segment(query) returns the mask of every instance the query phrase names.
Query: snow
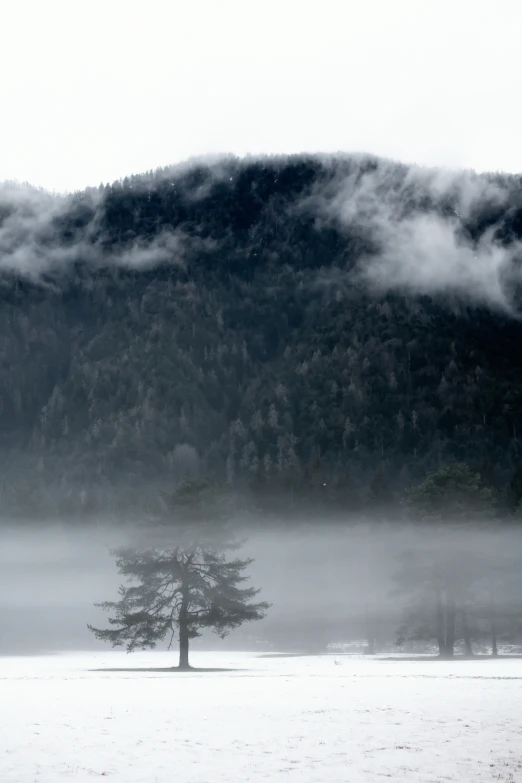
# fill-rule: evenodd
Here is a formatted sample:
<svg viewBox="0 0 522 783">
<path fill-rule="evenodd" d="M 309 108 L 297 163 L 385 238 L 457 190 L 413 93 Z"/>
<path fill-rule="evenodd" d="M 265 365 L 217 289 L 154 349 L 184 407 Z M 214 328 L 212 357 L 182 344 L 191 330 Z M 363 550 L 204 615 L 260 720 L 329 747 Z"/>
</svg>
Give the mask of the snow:
<svg viewBox="0 0 522 783">
<path fill-rule="evenodd" d="M 336 655 L 313 657 L 264 657 L 251 653 L 192 653 L 193 666 L 226 667 L 236 671 L 174 673 L 145 670 L 174 664 L 175 653 L 141 653 L 97 652 L 0 659 L 0 780 L 4 783 L 56 783 L 69 780 L 80 782 L 101 778 L 120 783 L 238 783 L 265 781 L 272 783 L 369 783 L 386 780 L 420 783 L 501 781 L 522 782 L 522 659 L 441 662 L 373 659 Z M 107 672 L 107 668 L 142 668 L 146 671 Z"/>
</svg>

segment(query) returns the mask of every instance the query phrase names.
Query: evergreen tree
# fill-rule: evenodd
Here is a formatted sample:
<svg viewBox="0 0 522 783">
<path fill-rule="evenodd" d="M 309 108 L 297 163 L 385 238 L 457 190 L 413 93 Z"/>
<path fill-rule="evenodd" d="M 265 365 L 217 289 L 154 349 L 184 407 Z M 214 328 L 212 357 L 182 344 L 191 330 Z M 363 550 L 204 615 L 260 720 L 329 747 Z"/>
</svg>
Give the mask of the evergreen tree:
<svg viewBox="0 0 522 783">
<path fill-rule="evenodd" d="M 495 515 L 495 499 L 493 491 L 483 483 L 479 474 L 474 472 L 465 464 L 456 463 L 442 467 L 438 470 L 429 474 L 421 483 L 410 490 L 406 498 L 406 507 L 413 520 L 434 525 L 479 523 L 491 521 Z"/>
<path fill-rule="evenodd" d="M 182 483 L 168 501 L 167 510 L 172 513 L 164 516 L 152 530 L 154 545 L 146 548 L 120 548 L 114 552 L 119 573 L 132 584 L 120 586 L 120 600 L 98 604 L 113 615 L 109 619 L 111 629 L 99 629 L 89 626 L 97 638 L 117 646 L 126 645 L 127 650 L 154 648 L 159 642 L 168 639 L 169 649 L 175 637 L 179 638 L 179 669 L 189 669 L 189 641 L 200 636 L 203 629 L 210 628 L 222 638 L 245 622 L 262 619 L 269 607 L 268 603 L 254 600 L 259 591 L 243 585 L 247 578 L 243 572 L 254 561 L 232 556 L 242 546 L 231 530 L 225 495 L 208 480 L 192 479 Z"/>
<path fill-rule="evenodd" d="M 464 534 L 467 528 L 475 530 L 485 526 L 495 518 L 494 493 L 463 463 L 444 467 L 431 474 L 407 494 L 406 505 L 411 518 L 418 523 L 428 525 L 428 542 L 417 549 L 414 556 L 407 552 L 403 557 L 395 580 L 399 591 L 411 597 L 400 636 L 418 639 L 436 639 L 440 657 L 453 658 L 456 639 L 462 636 L 466 653 L 471 654 L 472 650 L 469 616 L 476 587 L 487 575 L 489 566 L 482 555 L 471 550 Z"/>
</svg>

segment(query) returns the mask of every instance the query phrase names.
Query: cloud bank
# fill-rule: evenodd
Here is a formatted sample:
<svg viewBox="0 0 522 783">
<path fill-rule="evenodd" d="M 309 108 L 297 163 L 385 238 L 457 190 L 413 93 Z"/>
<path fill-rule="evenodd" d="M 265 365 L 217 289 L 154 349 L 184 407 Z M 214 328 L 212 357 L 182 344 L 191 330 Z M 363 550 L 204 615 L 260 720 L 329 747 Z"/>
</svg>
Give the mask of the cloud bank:
<svg viewBox="0 0 522 783">
<path fill-rule="evenodd" d="M 131 269 L 149 268 L 165 263 L 183 266 L 189 253 L 211 249 L 214 245 L 210 240 L 190 235 L 181 228 L 164 227 L 154 238 L 128 237 L 119 245 L 109 247 L 105 241 L 106 237 L 101 226 L 104 208 L 104 193 L 93 189 L 74 197 L 55 196 L 27 185 L 4 183 L 0 188 L 0 272 L 11 272 L 36 282 L 43 282 L 44 278 L 61 274 L 72 264 L 81 262 L 100 267 L 116 266 Z M 86 216 L 85 225 L 76 226 L 72 232 L 66 226 L 74 221 L 76 208 Z"/>
<path fill-rule="evenodd" d="M 383 161 L 360 159 L 354 170 L 344 176 L 333 172 L 326 182 L 320 183 L 303 203 L 304 208 L 313 211 L 321 222 L 333 223 L 344 232 L 365 237 L 374 249 L 357 262 L 356 275 L 375 291 L 395 290 L 428 295 L 447 294 L 514 314 L 512 290 L 521 280 L 522 242 L 503 243 L 498 236 L 499 223 L 495 223 L 472 235 L 469 227 L 479 222 L 485 214 L 495 214 L 500 220 L 513 206 L 513 190 L 489 177 L 472 173 L 402 167 Z"/>
<path fill-rule="evenodd" d="M 332 224 L 346 236 L 362 238 L 365 251 L 357 257 L 348 282 L 355 279 L 377 292 L 396 290 L 414 294 L 443 295 L 517 315 L 515 292 L 521 281 L 522 243 L 518 240 L 509 241 L 500 233 L 507 215 L 522 207 L 522 197 L 515 178 L 478 175 L 474 173 L 406 166 L 365 156 L 345 158 L 322 158 L 323 172 L 310 193 L 290 207 L 290 212 L 303 209 L 316 217 L 318 228 Z M 106 191 L 93 188 L 75 196 L 55 196 L 34 188 L 6 183 L 0 186 L 0 271 L 16 273 L 42 283 L 46 277 L 55 276 L 77 262 L 134 269 L 150 268 L 163 263 L 181 266 L 195 253 L 218 249 L 216 241 L 199 237 L 199 226 L 163 226 L 152 239 L 129 234 L 115 244 L 105 240 L 104 223 Z M 193 160 L 182 166 L 164 169 L 160 177 L 181 190 L 187 204 L 206 200 L 216 184 L 233 181 L 244 164 L 234 158 Z M 136 189 L 150 186 L 136 178 Z"/>
</svg>

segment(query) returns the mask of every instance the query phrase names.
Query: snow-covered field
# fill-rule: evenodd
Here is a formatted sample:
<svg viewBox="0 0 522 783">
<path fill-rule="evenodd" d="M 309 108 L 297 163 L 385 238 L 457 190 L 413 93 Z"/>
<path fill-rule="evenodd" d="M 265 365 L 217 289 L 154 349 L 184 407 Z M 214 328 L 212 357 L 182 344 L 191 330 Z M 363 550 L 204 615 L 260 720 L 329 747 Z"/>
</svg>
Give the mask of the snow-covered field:
<svg viewBox="0 0 522 783">
<path fill-rule="evenodd" d="M 522 660 L 456 662 L 372 660 L 347 656 L 262 658 L 252 654 L 195 652 L 192 657 L 194 667 L 230 667 L 233 671 L 180 674 L 149 671 L 92 671 L 99 668 L 171 666 L 174 654 L 105 652 L 0 659 L 0 782 L 12 783 L 109 780 L 120 783 L 240 783 L 263 781 L 307 783 L 352 783 L 389 780 L 416 783 L 503 781 L 522 782 Z"/>
</svg>

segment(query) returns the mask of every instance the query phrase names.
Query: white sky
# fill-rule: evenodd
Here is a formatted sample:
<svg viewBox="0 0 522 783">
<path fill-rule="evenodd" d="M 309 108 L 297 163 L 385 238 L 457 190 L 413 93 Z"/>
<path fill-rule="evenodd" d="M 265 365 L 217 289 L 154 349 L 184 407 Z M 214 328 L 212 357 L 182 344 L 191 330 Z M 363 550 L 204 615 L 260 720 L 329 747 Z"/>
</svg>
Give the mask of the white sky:
<svg viewBox="0 0 522 783">
<path fill-rule="evenodd" d="M 522 171 L 522 3 L 515 0 L 287 0 L 18 0 L 3 3 L 0 24 L 0 179 L 14 178 L 57 190 L 80 188 L 206 153 L 232 152 L 237 154 L 310 151 L 365 151 L 420 163 L 517 172 Z"/>
</svg>

